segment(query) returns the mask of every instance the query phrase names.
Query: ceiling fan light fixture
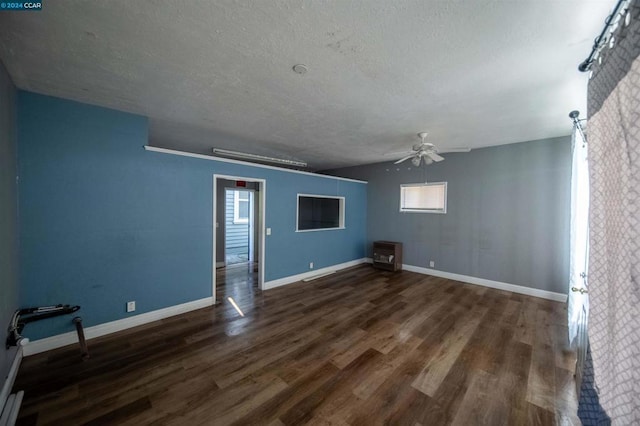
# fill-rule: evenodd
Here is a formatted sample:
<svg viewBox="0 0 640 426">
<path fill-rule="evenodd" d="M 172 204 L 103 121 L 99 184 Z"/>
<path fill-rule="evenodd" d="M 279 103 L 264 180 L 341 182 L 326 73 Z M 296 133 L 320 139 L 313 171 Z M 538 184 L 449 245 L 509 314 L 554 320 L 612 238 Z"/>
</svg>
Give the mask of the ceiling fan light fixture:
<svg viewBox="0 0 640 426">
<path fill-rule="evenodd" d="M 445 158 L 438 154 L 439 150 L 434 144 L 426 142 L 427 132 L 421 132 L 417 134 L 421 138 L 421 143 L 413 145 L 411 152 L 406 153 L 406 156 L 396 161 L 394 164 L 399 164 L 407 160 L 411 160 L 412 164 L 417 167 L 422 163 L 422 159 L 424 159 L 424 164 L 428 165 L 445 160 Z M 470 148 L 453 148 L 451 149 L 441 151 L 442 152 L 469 152 Z"/>
</svg>

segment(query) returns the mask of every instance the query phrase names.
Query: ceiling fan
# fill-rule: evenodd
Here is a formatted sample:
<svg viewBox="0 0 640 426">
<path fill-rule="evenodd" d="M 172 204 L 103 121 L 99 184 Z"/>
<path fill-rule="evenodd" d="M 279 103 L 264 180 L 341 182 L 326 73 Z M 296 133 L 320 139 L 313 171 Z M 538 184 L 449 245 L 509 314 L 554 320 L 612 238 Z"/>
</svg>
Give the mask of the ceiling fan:
<svg viewBox="0 0 640 426">
<path fill-rule="evenodd" d="M 426 142 L 427 132 L 422 132 L 417 134 L 421 139 L 421 143 L 412 146 L 413 151 L 408 155 L 395 162 L 394 164 L 398 164 L 410 159 L 413 165 L 418 167 L 424 159 L 425 164 L 431 164 L 434 162 L 439 162 L 445 159 L 437 153 L 454 152 L 469 152 L 470 148 L 457 148 L 439 151 L 432 143 Z"/>
</svg>

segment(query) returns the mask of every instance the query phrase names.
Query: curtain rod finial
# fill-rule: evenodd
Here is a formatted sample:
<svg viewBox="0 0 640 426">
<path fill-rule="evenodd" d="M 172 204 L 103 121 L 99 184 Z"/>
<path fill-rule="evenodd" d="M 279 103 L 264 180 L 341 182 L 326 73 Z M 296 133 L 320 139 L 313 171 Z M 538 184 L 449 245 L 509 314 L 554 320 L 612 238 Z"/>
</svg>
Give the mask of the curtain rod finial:
<svg viewBox="0 0 640 426">
<path fill-rule="evenodd" d="M 580 64 L 578 68 L 579 71 L 581 72 L 585 72 L 589 71 L 593 62 L 592 60 L 586 60 Z"/>
</svg>

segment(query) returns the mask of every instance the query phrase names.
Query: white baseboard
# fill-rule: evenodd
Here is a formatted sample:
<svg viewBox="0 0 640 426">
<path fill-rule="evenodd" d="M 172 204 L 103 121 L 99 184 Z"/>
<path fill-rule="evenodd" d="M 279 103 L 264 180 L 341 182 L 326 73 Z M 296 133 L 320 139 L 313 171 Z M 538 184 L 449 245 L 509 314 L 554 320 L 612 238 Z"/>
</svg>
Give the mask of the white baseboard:
<svg viewBox="0 0 640 426">
<path fill-rule="evenodd" d="M 0 417 L 0 426 L 14 426 L 17 420 L 20 408 L 24 395 L 24 391 L 20 391 L 14 394 L 10 394 L 5 404 L 4 408 Z"/>
<path fill-rule="evenodd" d="M 90 339 L 95 338 L 155 321 L 202 308 L 213 305 L 213 297 L 205 298 L 169 307 L 98 325 L 85 328 L 84 331 L 86 339 Z M 46 338 L 28 342 L 23 348 L 24 356 L 28 356 L 76 343 L 78 342 L 77 333 L 74 331 Z"/>
<path fill-rule="evenodd" d="M 467 283 L 526 295 L 562 302 L 566 302 L 567 298 L 566 294 L 559 293 L 522 286 L 469 276 L 416 266 L 403 264 L 403 270 L 450 279 Z"/>
<path fill-rule="evenodd" d="M 362 258 L 356 260 L 350 261 L 311 271 L 274 280 L 265 282 L 263 288 L 266 290 L 300 281 L 313 277 L 333 272 L 350 267 L 366 263 L 366 258 Z"/>
<path fill-rule="evenodd" d="M 221 261 L 223 262 L 216 262 L 215 267 L 218 268 L 224 267 L 226 265 L 225 261 Z"/>
<path fill-rule="evenodd" d="M 23 347 L 18 346 L 12 363 L 6 378 L 5 379 L 2 389 L 0 392 L 0 414 L 4 411 L 8 399 L 19 369 L 23 355 Z"/>
</svg>

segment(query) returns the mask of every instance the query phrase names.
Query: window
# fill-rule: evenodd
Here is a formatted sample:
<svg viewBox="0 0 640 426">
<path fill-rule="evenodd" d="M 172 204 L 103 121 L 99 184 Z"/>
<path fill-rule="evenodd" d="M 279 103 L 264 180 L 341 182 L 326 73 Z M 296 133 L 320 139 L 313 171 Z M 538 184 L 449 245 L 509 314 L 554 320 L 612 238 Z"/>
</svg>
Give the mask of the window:
<svg viewBox="0 0 640 426">
<path fill-rule="evenodd" d="M 434 183 L 412 184 L 405 184 L 401 185 L 400 210 L 402 212 L 437 213 L 446 213 L 447 197 L 447 182 L 436 182 Z"/>
<path fill-rule="evenodd" d="M 344 228 L 344 209 L 345 201 L 344 197 L 319 196 L 315 195 L 298 194 L 297 213 L 297 224 L 296 231 L 311 231 L 331 229 L 340 229 Z"/>
<path fill-rule="evenodd" d="M 234 223 L 248 223 L 249 217 L 249 191 L 240 191 L 236 190 L 234 193 Z"/>
</svg>

